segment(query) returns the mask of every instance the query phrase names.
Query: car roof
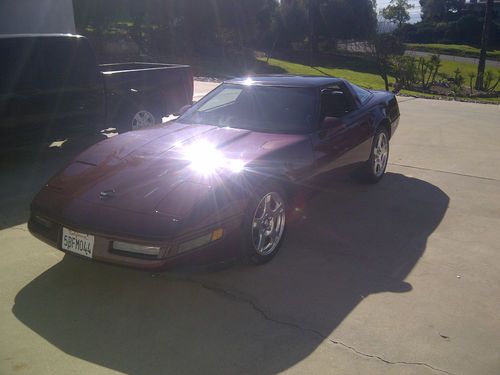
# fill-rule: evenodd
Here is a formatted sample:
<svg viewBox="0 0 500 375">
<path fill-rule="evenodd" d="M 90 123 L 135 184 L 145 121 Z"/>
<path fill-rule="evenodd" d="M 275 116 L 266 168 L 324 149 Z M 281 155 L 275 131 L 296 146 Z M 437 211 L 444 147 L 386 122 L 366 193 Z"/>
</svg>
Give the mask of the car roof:
<svg viewBox="0 0 500 375">
<path fill-rule="evenodd" d="M 326 85 L 342 83 L 344 81 L 339 78 L 328 76 L 318 76 L 296 75 L 281 75 L 253 75 L 235 78 L 224 82 L 224 83 L 250 85 L 269 86 L 298 87 L 310 88 L 313 87 L 321 87 Z"/>
</svg>

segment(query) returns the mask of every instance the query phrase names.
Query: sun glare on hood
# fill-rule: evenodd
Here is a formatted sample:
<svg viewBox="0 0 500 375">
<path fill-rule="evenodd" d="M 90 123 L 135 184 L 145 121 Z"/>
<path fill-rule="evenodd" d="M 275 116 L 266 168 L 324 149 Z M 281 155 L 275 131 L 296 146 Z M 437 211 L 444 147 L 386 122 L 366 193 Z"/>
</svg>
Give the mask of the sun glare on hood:
<svg viewBox="0 0 500 375">
<path fill-rule="evenodd" d="M 244 161 L 237 159 L 228 159 L 218 150 L 213 145 L 206 141 L 197 141 L 187 146 L 182 148 L 183 155 L 190 163 L 190 168 L 204 175 L 209 175 L 214 173 L 218 170 L 225 169 L 237 174 L 244 169 Z"/>
</svg>

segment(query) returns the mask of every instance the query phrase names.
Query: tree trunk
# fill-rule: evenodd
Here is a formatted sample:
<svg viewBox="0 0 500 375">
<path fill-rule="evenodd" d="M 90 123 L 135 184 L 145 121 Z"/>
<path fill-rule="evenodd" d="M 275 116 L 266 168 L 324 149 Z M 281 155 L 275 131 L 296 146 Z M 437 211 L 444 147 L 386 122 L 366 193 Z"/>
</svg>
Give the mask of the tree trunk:
<svg viewBox="0 0 500 375">
<path fill-rule="evenodd" d="M 389 61 L 387 59 L 377 56 L 377 64 L 379 68 L 379 73 L 384 82 L 386 91 L 389 91 L 389 87 L 388 70 Z"/>
<path fill-rule="evenodd" d="M 388 76 L 386 72 L 387 71 L 384 71 L 383 76 L 383 78 L 385 86 L 385 91 L 389 91 L 390 87 L 389 89 L 389 83 Z"/>
<path fill-rule="evenodd" d="M 488 41 L 492 20 L 493 12 L 494 0 L 487 0 L 483 29 L 482 37 L 481 42 L 481 49 L 476 82 L 476 90 L 484 90 L 484 74 L 485 70 L 487 53 Z"/>
<path fill-rule="evenodd" d="M 318 53 L 318 34 L 317 36 L 319 17 L 318 18 L 319 8 L 319 4 L 318 0 L 309 0 L 309 8 L 308 10 L 310 34 L 309 37 L 311 65 L 312 66 Z"/>
</svg>

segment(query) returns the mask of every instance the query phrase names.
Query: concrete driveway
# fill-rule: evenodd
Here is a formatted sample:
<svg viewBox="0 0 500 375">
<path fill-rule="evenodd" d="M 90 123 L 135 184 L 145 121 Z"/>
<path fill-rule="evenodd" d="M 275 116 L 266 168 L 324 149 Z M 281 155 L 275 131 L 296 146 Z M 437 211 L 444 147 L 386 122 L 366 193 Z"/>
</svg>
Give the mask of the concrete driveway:
<svg viewBox="0 0 500 375">
<path fill-rule="evenodd" d="M 269 374 L 283 371 L 301 374 L 500 374 L 500 107 L 400 97 L 402 117 L 401 125 L 391 144 L 391 161 L 386 178 L 377 186 L 360 185 L 350 180 L 329 185 L 312 197 L 302 215 L 291 224 L 280 254 L 270 264 L 256 268 L 236 264 L 219 270 L 154 274 L 94 263 L 67 256 L 31 237 L 26 228 L 29 200 L 44 181 L 81 148 L 97 139 L 82 139 L 31 156 L 2 161 L 0 175 L 0 374 L 9 374 L 235 374 Z M 209 91 L 214 84 L 196 83 L 197 94 Z"/>
</svg>

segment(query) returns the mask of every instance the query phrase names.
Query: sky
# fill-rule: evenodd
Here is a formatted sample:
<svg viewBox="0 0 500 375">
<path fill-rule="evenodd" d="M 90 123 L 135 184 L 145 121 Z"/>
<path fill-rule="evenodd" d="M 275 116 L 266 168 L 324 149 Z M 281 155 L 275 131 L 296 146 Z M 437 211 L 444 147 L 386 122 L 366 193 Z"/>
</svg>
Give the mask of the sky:
<svg viewBox="0 0 500 375">
<path fill-rule="evenodd" d="M 412 4 L 416 6 L 413 9 L 409 10 L 411 17 L 411 18 L 410 22 L 412 23 L 420 21 L 420 8 L 419 1 L 417 0 L 410 0 L 411 5 Z M 377 0 L 377 5 L 379 9 L 379 10 L 385 7 L 389 4 L 390 0 Z"/>
</svg>

